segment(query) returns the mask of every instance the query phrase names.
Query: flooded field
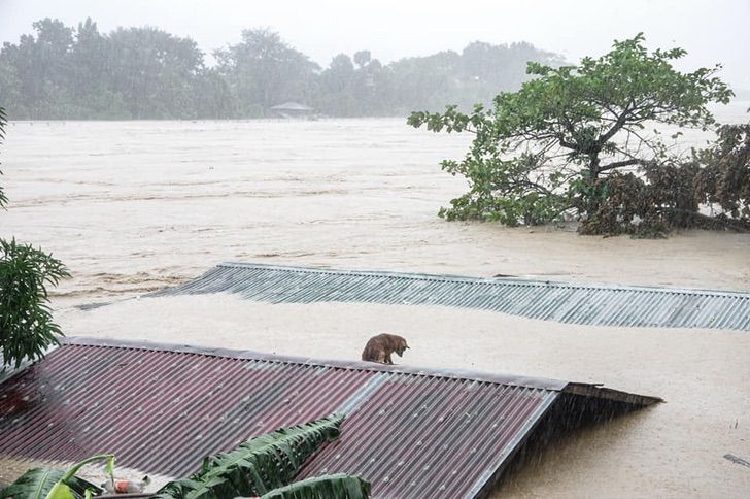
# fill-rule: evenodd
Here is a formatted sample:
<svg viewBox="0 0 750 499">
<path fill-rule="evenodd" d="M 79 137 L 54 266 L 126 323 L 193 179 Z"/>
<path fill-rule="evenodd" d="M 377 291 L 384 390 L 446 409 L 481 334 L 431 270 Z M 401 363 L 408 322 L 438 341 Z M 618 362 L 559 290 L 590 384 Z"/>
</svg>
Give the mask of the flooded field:
<svg viewBox="0 0 750 499">
<path fill-rule="evenodd" d="M 57 122 L 11 123 L 2 155 L 3 180 L 10 202 L 8 211 L 0 215 L 0 235 L 34 243 L 65 261 L 74 276 L 53 293 L 58 319 L 66 334 L 137 338 L 187 343 L 191 342 L 288 354 L 357 359 L 370 332 L 389 329 L 405 335 L 413 346 L 403 361 L 413 364 L 497 371 L 591 382 L 665 398 L 666 403 L 558 443 L 497 492 L 524 497 L 580 496 L 741 497 L 750 489 L 750 470 L 722 458 L 726 454 L 750 457 L 749 334 L 740 332 L 577 327 L 514 318 L 495 313 L 431 307 L 390 307 L 371 305 L 258 305 L 223 296 L 122 300 L 191 278 L 219 262 L 232 261 L 433 272 L 487 276 L 498 274 L 541 276 L 562 280 L 736 290 L 750 290 L 750 235 L 687 231 L 659 241 L 577 236 L 572 228 L 508 229 L 489 224 L 447 223 L 435 217 L 440 206 L 464 191 L 465 181 L 440 172 L 438 161 L 464 155 L 469 135 L 438 135 L 408 128 L 402 120 L 340 120 L 311 122 Z M 717 114 L 720 121 L 746 121 L 748 103 L 736 103 Z M 76 305 L 112 301 L 116 304 L 82 311 Z M 700 144 L 706 136 L 688 133 L 685 144 Z"/>
</svg>

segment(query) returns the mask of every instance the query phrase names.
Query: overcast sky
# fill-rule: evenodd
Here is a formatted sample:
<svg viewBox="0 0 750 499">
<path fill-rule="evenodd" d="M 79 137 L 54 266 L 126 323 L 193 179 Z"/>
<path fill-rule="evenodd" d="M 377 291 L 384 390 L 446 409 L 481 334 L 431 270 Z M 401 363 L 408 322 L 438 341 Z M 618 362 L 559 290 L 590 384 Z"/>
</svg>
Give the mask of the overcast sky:
<svg viewBox="0 0 750 499">
<path fill-rule="evenodd" d="M 206 52 L 237 40 L 243 28 L 268 27 L 279 32 L 286 41 L 325 67 L 334 55 L 368 49 L 384 63 L 406 56 L 426 55 L 449 49 L 459 52 L 467 43 L 477 40 L 498 43 L 526 40 L 544 49 L 562 54 L 572 62 L 585 55 L 600 55 L 608 50 L 613 39 L 622 39 L 643 31 L 651 48 L 681 46 L 689 52 L 682 69 L 723 63 L 722 77 L 735 88 L 750 89 L 750 0 L 443 0 L 314 0 L 310 1 L 166 0 L 0 0 L 0 40 L 17 42 L 21 34 L 31 32 L 31 22 L 46 17 L 57 18 L 71 26 L 91 15 L 103 32 L 119 26 L 155 26 L 175 34 L 193 37 Z"/>
</svg>

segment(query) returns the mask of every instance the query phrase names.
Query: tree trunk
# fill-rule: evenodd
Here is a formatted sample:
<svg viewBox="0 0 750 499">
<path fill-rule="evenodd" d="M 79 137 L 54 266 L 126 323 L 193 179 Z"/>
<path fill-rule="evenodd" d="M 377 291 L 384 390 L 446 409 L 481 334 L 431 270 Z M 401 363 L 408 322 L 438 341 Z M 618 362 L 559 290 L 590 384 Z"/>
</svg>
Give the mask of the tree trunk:
<svg viewBox="0 0 750 499">
<path fill-rule="evenodd" d="M 589 153 L 589 166 L 590 180 L 592 183 L 597 179 L 600 172 L 600 167 L 601 161 L 598 153 Z"/>
<path fill-rule="evenodd" d="M 598 195 L 595 191 L 594 188 L 600 172 L 599 169 L 601 162 L 598 153 L 589 153 L 589 163 L 588 167 L 589 171 L 589 175 L 587 179 L 588 189 L 588 198 L 585 204 L 587 217 L 589 217 L 599 209 L 601 203 Z"/>
</svg>

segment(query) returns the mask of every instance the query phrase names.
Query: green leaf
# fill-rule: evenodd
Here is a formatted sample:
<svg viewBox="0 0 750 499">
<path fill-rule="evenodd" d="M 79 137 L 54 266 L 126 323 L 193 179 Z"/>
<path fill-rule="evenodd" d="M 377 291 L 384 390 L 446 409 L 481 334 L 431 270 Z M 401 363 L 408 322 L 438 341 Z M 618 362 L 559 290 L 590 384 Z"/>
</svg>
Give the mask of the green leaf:
<svg viewBox="0 0 750 499">
<path fill-rule="evenodd" d="M 51 491 L 47 494 L 46 499 L 76 499 L 76 495 L 75 495 L 70 487 L 61 481 L 55 485 Z"/>
<path fill-rule="evenodd" d="M 102 492 L 99 488 L 87 481 L 74 476 L 66 476 L 67 472 L 57 469 L 35 468 L 29 470 L 0 492 L 0 499 L 67 499 L 71 498 L 80 499 L 85 495 L 86 490 L 90 489 L 97 493 Z"/>
<path fill-rule="evenodd" d="M 306 479 L 272 491 L 262 496 L 261 499 L 365 499 L 369 498 L 371 487 L 369 482 L 357 475 L 349 475 L 341 474 L 323 475 Z"/>
<path fill-rule="evenodd" d="M 204 461 L 200 470 L 186 479 L 170 482 L 158 492 L 159 497 L 168 498 L 219 498 L 241 496 L 258 496 L 285 485 L 291 482 L 307 458 L 317 451 L 318 447 L 323 443 L 337 438 L 344 415 L 336 415 L 299 426 L 285 428 L 248 440 L 229 452 L 207 457 Z"/>
</svg>

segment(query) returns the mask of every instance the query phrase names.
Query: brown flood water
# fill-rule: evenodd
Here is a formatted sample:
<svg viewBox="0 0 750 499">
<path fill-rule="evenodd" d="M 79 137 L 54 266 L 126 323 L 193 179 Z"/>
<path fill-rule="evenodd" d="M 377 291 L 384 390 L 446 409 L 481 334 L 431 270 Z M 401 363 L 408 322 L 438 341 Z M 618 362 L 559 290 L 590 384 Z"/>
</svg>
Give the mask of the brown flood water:
<svg viewBox="0 0 750 499">
<path fill-rule="evenodd" d="M 665 398 L 669 402 L 563 440 L 520 471 L 498 491 L 498 495 L 580 497 L 743 497 L 750 488 L 750 470 L 722 458 L 727 453 L 750 459 L 750 334 L 738 332 L 580 327 L 520 319 L 496 313 L 436 307 L 394 307 L 348 304 L 272 305 L 244 302 L 230 296 L 189 297 L 133 300 L 83 312 L 74 305 L 127 298 L 193 277 L 216 263 L 226 260 L 337 267 L 438 272 L 487 276 L 499 273 L 613 283 L 750 290 L 750 235 L 688 231 L 664 240 L 581 237 L 568 228 L 507 229 L 488 224 L 445 223 L 434 216 L 439 206 L 464 191 L 465 181 L 440 172 L 437 162 L 464 154 L 469 136 L 437 135 L 407 128 L 401 119 L 309 122 L 236 122 L 14 123 L 2 152 L 4 180 L 12 205 L 0 217 L 0 236 L 37 243 L 66 262 L 74 276 L 54 292 L 55 314 L 67 335 L 94 335 L 209 344 L 271 352 L 355 359 L 372 332 L 390 329 L 406 336 L 413 347 L 403 361 L 416 365 L 455 367 L 588 381 Z M 724 110 L 724 121 L 743 119 L 746 102 Z M 687 137 L 693 144 L 703 140 L 699 133 Z"/>
</svg>

